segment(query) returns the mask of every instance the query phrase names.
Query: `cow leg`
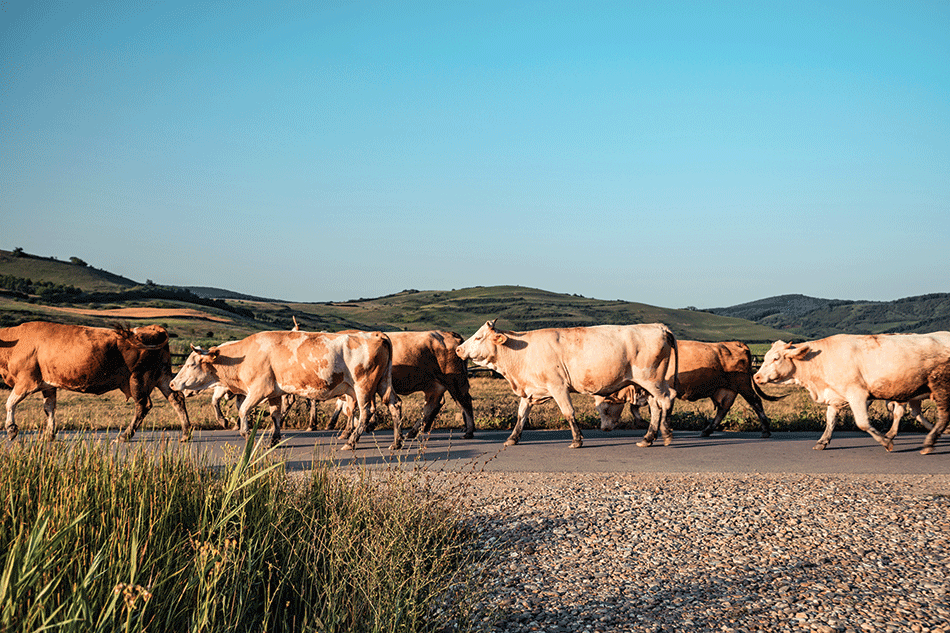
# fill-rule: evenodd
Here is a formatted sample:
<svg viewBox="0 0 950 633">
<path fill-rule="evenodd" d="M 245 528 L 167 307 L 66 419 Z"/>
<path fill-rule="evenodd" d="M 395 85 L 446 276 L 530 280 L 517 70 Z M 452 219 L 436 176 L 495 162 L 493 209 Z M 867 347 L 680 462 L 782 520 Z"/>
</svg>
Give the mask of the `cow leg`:
<svg viewBox="0 0 950 633">
<path fill-rule="evenodd" d="M 950 364 L 945 364 L 932 371 L 928 381 L 931 391 L 931 397 L 937 405 L 937 420 L 925 439 L 921 454 L 931 454 L 936 441 L 945 430 L 950 422 Z"/>
<path fill-rule="evenodd" d="M 891 439 L 880 434 L 869 422 L 867 407 L 867 394 L 861 394 L 861 395 L 849 398 L 849 404 L 851 407 L 855 422 L 858 428 L 868 433 L 872 438 L 883 446 L 887 451 L 891 451 L 893 447 L 893 443 Z"/>
<path fill-rule="evenodd" d="M 271 447 L 276 446 L 282 438 L 281 429 L 281 422 L 284 410 L 283 406 L 284 402 L 283 397 L 278 396 L 268 399 L 268 405 L 269 413 L 272 419 L 274 427 L 270 443 Z"/>
<path fill-rule="evenodd" d="M 240 401 L 241 396 L 237 396 L 239 417 L 239 433 L 246 439 L 250 436 L 250 428 L 248 418 L 251 411 L 264 399 L 264 395 L 259 393 L 250 392 L 244 396 L 243 402 Z"/>
<path fill-rule="evenodd" d="M 18 392 L 15 387 L 6 402 L 6 431 L 8 436 L 8 440 L 12 441 L 18 436 L 18 427 L 15 422 L 15 409 L 17 405 L 29 395 L 32 391 Z"/>
<path fill-rule="evenodd" d="M 651 412 L 651 418 L 650 425 L 643 439 L 636 444 L 640 447 L 650 447 L 657 436 L 658 430 L 662 432 L 664 439 L 664 445 L 669 446 L 672 441 L 672 433 L 670 429 L 668 420 L 672 407 L 673 400 L 669 393 L 662 393 L 656 388 L 653 393 L 648 390 L 650 394 L 648 401 Z"/>
<path fill-rule="evenodd" d="M 751 389 L 748 395 L 742 394 L 744 398 L 753 410 L 757 417 L 760 423 L 761 435 L 762 439 L 771 437 L 770 425 L 770 421 L 765 413 L 763 404 L 761 398 Z"/>
<path fill-rule="evenodd" d="M 307 431 L 313 431 L 317 430 L 318 405 L 316 399 L 307 399 L 308 407 L 308 424 Z"/>
<path fill-rule="evenodd" d="M 428 390 L 424 391 L 425 398 L 425 402 L 422 416 L 410 430 L 406 437 L 413 438 L 419 434 L 420 430 L 426 433 L 429 433 L 435 418 L 440 411 L 443 405 L 443 396 L 446 390 L 442 385 L 436 383 Z"/>
<path fill-rule="evenodd" d="M 393 443 L 390 447 L 391 451 L 400 449 L 402 445 L 401 432 L 402 417 L 401 408 L 401 401 L 392 389 L 389 388 L 388 395 L 381 395 L 382 402 L 386 402 L 391 416 L 394 429 L 394 439 Z"/>
<path fill-rule="evenodd" d="M 465 439 L 470 439 L 474 438 L 475 423 L 474 422 L 473 401 L 468 389 L 467 377 L 464 382 L 460 380 L 447 386 L 450 396 L 454 399 L 461 409 L 464 423 L 465 431 L 463 437 Z"/>
<path fill-rule="evenodd" d="M 826 427 L 821 437 L 813 448 L 815 450 L 824 450 L 830 442 L 835 424 L 838 408 L 832 405 L 828 405 L 826 412 Z"/>
<path fill-rule="evenodd" d="M 223 400 L 227 401 L 229 392 L 226 388 L 219 386 L 214 388 L 211 399 L 211 404 L 215 415 L 215 419 L 223 429 L 230 429 L 230 423 L 224 415 L 221 408 L 221 401 Z"/>
<path fill-rule="evenodd" d="M 908 404 L 911 413 L 920 424 L 927 430 L 932 430 L 934 426 L 922 413 L 922 400 L 911 400 Z"/>
<path fill-rule="evenodd" d="M 57 392 L 55 388 L 41 390 L 44 398 L 44 411 L 47 416 L 47 424 L 43 439 L 50 441 L 55 440 L 56 432 L 55 413 Z"/>
<path fill-rule="evenodd" d="M 553 392 L 553 397 L 562 414 L 568 421 L 572 434 L 572 442 L 569 448 L 581 448 L 583 445 L 583 438 L 581 430 L 576 420 L 575 411 L 568 391 L 562 392 Z"/>
<path fill-rule="evenodd" d="M 372 408 L 374 398 L 372 394 L 368 394 L 356 393 L 356 403 L 359 410 L 359 418 L 355 423 L 355 427 L 349 435 L 347 441 L 339 450 L 354 450 L 359 438 L 365 430 L 370 418 L 375 414 Z"/>
<path fill-rule="evenodd" d="M 514 428 L 508 439 L 504 443 L 505 446 L 512 446 L 518 443 L 525 424 L 530 414 L 533 404 L 531 400 L 527 398 L 521 398 L 519 404 L 518 417 Z"/>
<path fill-rule="evenodd" d="M 133 418 L 125 430 L 121 432 L 116 441 L 129 441 L 135 434 L 140 424 L 152 407 L 152 402 L 147 391 L 142 383 L 133 377 L 130 382 L 130 387 L 129 392 L 133 398 L 135 403 L 135 408 Z"/>
<path fill-rule="evenodd" d="M 717 410 L 713 418 L 701 432 L 701 437 L 709 437 L 713 432 L 717 430 L 722 421 L 725 417 L 733 404 L 737 396 L 736 392 L 724 389 L 719 389 L 711 398 Z"/>
<path fill-rule="evenodd" d="M 157 386 L 163 395 L 171 405 L 180 420 L 181 428 L 181 434 L 178 442 L 185 442 L 190 440 L 192 436 L 192 428 L 185 404 L 185 397 L 181 392 L 175 391 L 170 388 L 169 381 L 162 381 Z"/>
</svg>

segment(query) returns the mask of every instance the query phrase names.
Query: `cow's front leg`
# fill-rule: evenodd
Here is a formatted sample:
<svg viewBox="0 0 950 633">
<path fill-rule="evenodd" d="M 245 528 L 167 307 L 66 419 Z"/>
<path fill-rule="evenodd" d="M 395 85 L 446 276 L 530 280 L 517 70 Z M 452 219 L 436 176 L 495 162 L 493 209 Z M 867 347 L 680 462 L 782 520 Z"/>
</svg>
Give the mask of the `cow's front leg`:
<svg viewBox="0 0 950 633">
<path fill-rule="evenodd" d="M 238 410 L 239 416 L 239 432 L 246 440 L 250 435 L 250 430 L 249 417 L 252 410 L 266 397 L 258 391 L 256 392 L 249 391 L 244 397 L 243 403 L 238 400 L 239 404 Z"/>
<path fill-rule="evenodd" d="M 153 406 L 149 394 L 141 383 L 133 379 L 130 389 L 131 394 L 135 401 L 135 409 L 132 421 L 124 431 L 120 433 L 118 440 L 125 442 L 129 441 L 135 434 L 141 423 Z"/>
<path fill-rule="evenodd" d="M 813 448 L 815 450 L 824 450 L 830 442 L 835 424 L 838 411 L 837 407 L 833 405 L 828 405 L 826 411 L 826 426 L 822 435 Z"/>
<path fill-rule="evenodd" d="M 6 402 L 6 431 L 8 436 L 8 440 L 12 441 L 18 436 L 18 427 L 15 422 L 15 409 L 18 404 L 29 395 L 30 391 L 17 392 L 15 387 Z"/>
<path fill-rule="evenodd" d="M 185 404 L 185 396 L 180 392 L 172 390 L 169 385 L 170 377 L 157 384 L 160 391 L 170 404 L 178 416 L 181 426 L 181 434 L 178 442 L 185 442 L 190 440 L 192 436 L 192 430 L 190 421 Z"/>
<path fill-rule="evenodd" d="M 521 398 L 519 404 L 518 417 L 514 428 L 508 439 L 504 443 L 505 446 L 511 446 L 515 445 L 519 442 L 522 431 L 529 416 L 533 403 L 529 398 Z"/>
<path fill-rule="evenodd" d="M 569 393 L 565 391 L 563 392 L 555 392 L 553 395 L 555 402 L 568 422 L 572 433 L 572 442 L 569 448 L 581 448 L 583 445 L 583 436 L 580 428 L 576 420 L 575 411 Z"/>
<path fill-rule="evenodd" d="M 56 389 L 45 389 L 41 391 L 44 398 L 44 411 L 47 416 L 47 421 L 46 430 L 42 439 L 49 441 L 55 440 L 56 434 L 55 412 L 56 404 Z"/>
<path fill-rule="evenodd" d="M 354 429 L 349 435 L 347 441 L 339 450 L 354 450 L 360 437 L 365 430 L 370 420 L 374 416 L 375 412 L 373 405 L 373 394 L 363 395 L 357 394 L 357 405 L 359 409 L 359 419 L 354 422 Z"/>
<path fill-rule="evenodd" d="M 892 440 L 879 433 L 869 422 L 867 406 L 867 394 L 863 394 L 858 397 L 853 397 L 848 400 L 851 407 L 857 427 L 866 432 L 889 452 L 893 450 L 893 444 Z"/>
</svg>

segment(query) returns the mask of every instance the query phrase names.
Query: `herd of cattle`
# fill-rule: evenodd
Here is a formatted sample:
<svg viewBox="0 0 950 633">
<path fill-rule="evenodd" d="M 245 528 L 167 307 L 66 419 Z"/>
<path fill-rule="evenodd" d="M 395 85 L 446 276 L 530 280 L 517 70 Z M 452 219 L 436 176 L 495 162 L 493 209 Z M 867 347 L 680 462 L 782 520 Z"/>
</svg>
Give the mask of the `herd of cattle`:
<svg viewBox="0 0 950 633">
<path fill-rule="evenodd" d="M 298 330 L 261 332 L 207 349 L 195 347 L 177 374 L 172 374 L 168 333 L 160 326 L 97 328 L 36 321 L 0 330 L 0 378 L 13 390 L 6 402 L 6 431 L 10 441 L 18 435 L 15 406 L 31 393 L 42 392 L 47 420 L 44 436 L 52 441 L 56 433 L 55 412 L 57 388 L 96 395 L 117 389 L 136 402 L 134 416 L 119 438 L 130 439 L 152 406 L 150 395 L 157 386 L 181 420 L 181 441 L 189 440 L 192 431 L 182 392 L 214 388 L 213 402 L 219 421 L 225 421 L 217 404 L 226 393 L 236 395 L 242 436 L 248 437 L 250 410 L 266 400 L 273 422 L 272 444 L 280 440 L 285 397 L 291 395 L 315 401 L 339 399 L 333 421 L 344 411 L 351 419 L 341 434 L 342 450 L 353 450 L 375 415 L 377 395 L 390 410 L 394 431 L 393 450 L 401 448 L 401 396 L 422 391 L 426 399 L 422 417 L 411 429 L 410 436 L 429 430 L 447 391 L 463 411 L 466 439 L 474 436 L 474 420 L 467 365 L 469 361 L 503 375 L 520 400 L 517 421 L 506 445 L 517 444 L 533 405 L 553 399 L 571 427 L 573 449 L 584 445 L 570 393 L 593 395 L 603 430 L 613 429 L 627 403 L 638 417 L 639 406 L 650 405 L 650 426 L 638 446 L 650 446 L 659 434 L 670 444 L 669 417 L 675 398 L 693 401 L 710 397 L 717 412 L 701 434 L 712 434 L 740 394 L 759 418 L 763 438 L 771 434 L 761 399 L 776 400 L 761 391 L 759 384 L 798 384 L 818 403 L 827 406 L 825 431 L 814 448 L 823 449 L 830 441 L 838 410 L 845 405 L 852 409 L 856 425 L 889 450 L 905 405 L 929 428 L 921 453 L 928 454 L 950 420 L 950 331 L 927 334 L 839 335 L 799 344 L 775 341 L 754 374 L 749 348 L 740 342 L 710 343 L 680 340 L 663 324 L 609 325 L 514 332 L 501 330 L 490 320 L 467 340 L 452 332 L 303 332 Z M 868 421 L 867 404 L 874 399 L 887 400 L 894 411 L 894 425 L 882 436 Z M 937 421 L 932 426 L 920 413 L 920 402 L 928 397 L 936 403 Z"/>
</svg>

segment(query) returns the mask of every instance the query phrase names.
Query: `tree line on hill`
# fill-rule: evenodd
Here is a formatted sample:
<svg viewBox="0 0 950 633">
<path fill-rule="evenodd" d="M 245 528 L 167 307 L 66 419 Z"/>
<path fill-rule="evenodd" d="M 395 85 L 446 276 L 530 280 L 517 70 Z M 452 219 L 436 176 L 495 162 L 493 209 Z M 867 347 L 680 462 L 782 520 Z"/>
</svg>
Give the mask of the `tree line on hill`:
<svg viewBox="0 0 950 633">
<path fill-rule="evenodd" d="M 28 301 L 39 301 L 43 303 L 56 304 L 68 303 L 81 304 L 118 302 L 134 300 L 157 299 L 179 301 L 218 309 L 247 318 L 254 319 L 254 313 L 249 309 L 229 304 L 225 300 L 200 297 L 189 290 L 182 288 L 149 284 L 119 291 L 108 292 L 100 291 L 86 291 L 74 286 L 5 275 L 0 275 L 0 290 Z"/>
</svg>

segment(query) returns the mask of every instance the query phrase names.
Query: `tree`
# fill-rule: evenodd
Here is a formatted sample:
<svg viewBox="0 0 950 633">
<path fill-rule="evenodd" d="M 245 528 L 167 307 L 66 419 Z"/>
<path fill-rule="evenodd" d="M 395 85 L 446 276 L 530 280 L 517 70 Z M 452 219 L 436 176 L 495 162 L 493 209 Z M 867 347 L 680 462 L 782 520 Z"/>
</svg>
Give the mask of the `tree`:
<svg viewBox="0 0 950 633">
<path fill-rule="evenodd" d="M 14 257 L 20 257 L 25 254 L 22 247 L 16 247 L 13 249 L 13 253 Z"/>
<path fill-rule="evenodd" d="M 69 260 L 72 264 L 84 267 L 88 264 L 83 260 L 77 257 L 73 256 Z"/>
</svg>

